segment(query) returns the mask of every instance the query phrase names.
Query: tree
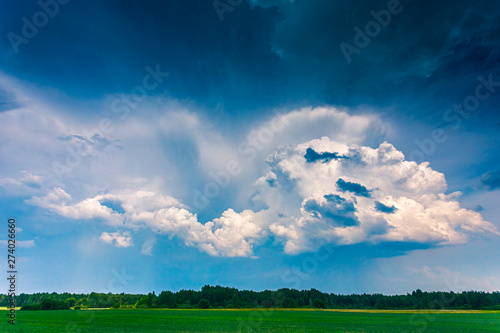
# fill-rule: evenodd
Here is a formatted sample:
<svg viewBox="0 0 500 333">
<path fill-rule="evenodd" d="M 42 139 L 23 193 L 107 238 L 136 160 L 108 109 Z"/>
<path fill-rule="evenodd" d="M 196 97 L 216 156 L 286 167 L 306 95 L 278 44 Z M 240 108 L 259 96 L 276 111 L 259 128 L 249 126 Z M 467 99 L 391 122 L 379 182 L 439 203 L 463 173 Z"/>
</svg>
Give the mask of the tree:
<svg viewBox="0 0 500 333">
<path fill-rule="evenodd" d="M 19 294 L 16 298 L 16 304 L 24 310 L 48 310 L 65 309 L 72 307 L 76 309 L 93 307 L 108 308 L 112 307 L 131 308 L 135 307 L 144 308 L 152 307 L 175 308 L 190 308 L 194 306 L 202 308 L 239 307 L 283 307 L 287 308 L 300 307 L 330 308 L 385 309 L 487 309 L 491 310 L 500 309 L 500 292 L 489 293 L 474 291 L 466 291 L 458 293 L 450 292 L 424 292 L 417 290 L 410 294 L 386 296 L 381 294 L 344 295 L 326 294 L 314 289 L 301 291 L 285 288 L 275 291 L 266 290 L 258 292 L 218 286 L 204 286 L 201 291 L 189 290 L 181 290 L 177 292 L 163 291 L 157 297 L 153 291 L 147 295 L 139 294 L 130 294 L 92 293 L 88 294 L 50 293 Z M 9 306 L 10 298 L 6 295 L 0 293 L 0 307 Z M 200 306 L 200 299 L 208 300 L 208 307 L 204 301 Z"/>
<path fill-rule="evenodd" d="M 322 300 L 317 298 L 315 299 L 314 299 L 313 303 L 313 307 L 316 308 L 321 309 L 325 309 L 326 307 L 326 303 Z"/>
<path fill-rule="evenodd" d="M 206 298 L 205 300 L 204 298 L 200 300 L 199 305 L 198 303 L 199 308 L 203 309 L 207 309 L 210 308 L 210 303 Z"/>
<path fill-rule="evenodd" d="M 76 302 L 75 298 L 72 297 L 67 299 L 66 298 L 65 303 L 67 303 L 68 306 L 71 307 L 75 306 Z"/>
<path fill-rule="evenodd" d="M 147 300 L 146 304 L 148 308 L 151 308 L 152 305 L 154 300 L 156 297 L 155 292 L 154 294 L 154 290 L 153 293 L 149 293 L 147 296 Z"/>
<path fill-rule="evenodd" d="M 296 300 L 292 298 L 288 297 L 287 297 L 283 303 L 283 307 L 286 308 L 297 308 L 298 306 L 298 304 Z"/>
<path fill-rule="evenodd" d="M 139 300 L 136 302 L 135 307 L 138 308 L 146 308 L 147 306 L 147 305 L 149 298 L 148 296 L 145 296 L 143 297 Z"/>
</svg>

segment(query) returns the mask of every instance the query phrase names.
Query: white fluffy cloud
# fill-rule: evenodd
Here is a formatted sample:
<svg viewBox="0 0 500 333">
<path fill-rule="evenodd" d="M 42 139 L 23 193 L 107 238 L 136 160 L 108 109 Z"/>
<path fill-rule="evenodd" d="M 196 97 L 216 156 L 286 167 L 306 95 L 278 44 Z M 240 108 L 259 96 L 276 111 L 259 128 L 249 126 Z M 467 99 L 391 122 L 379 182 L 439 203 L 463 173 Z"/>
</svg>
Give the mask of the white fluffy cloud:
<svg viewBox="0 0 500 333">
<path fill-rule="evenodd" d="M 348 145 L 324 138 L 281 149 L 269 157 L 270 171 L 254 183 L 257 193 L 251 200 L 268 208 L 257 212 L 246 210 L 238 213 L 228 208 L 220 217 L 202 224 L 196 215 L 174 198 L 147 191 L 102 194 L 73 203 L 70 195 L 60 188 L 56 188 L 44 197 L 34 197 L 28 202 L 63 216 L 75 219 L 103 219 L 110 225 L 123 227 L 133 230 L 148 228 L 159 234 L 164 234 L 182 239 L 186 245 L 196 247 L 213 256 L 252 256 L 254 247 L 270 235 L 283 242 L 285 253 L 294 254 L 317 249 L 321 243 L 344 244 L 390 242 L 414 242 L 440 245 L 464 243 L 470 234 L 481 233 L 500 234 L 492 224 L 483 220 L 479 213 L 462 208 L 456 199 L 461 193 L 446 194 L 446 182 L 443 174 L 431 169 L 427 163 L 418 164 L 404 159 L 404 155 L 390 144 L 385 142 L 377 148 L 364 147 L 354 144 Z M 131 245 L 131 234 L 103 233 L 101 240 L 125 247 Z M 151 254 L 152 244 L 144 244 L 142 252 Z"/>
<path fill-rule="evenodd" d="M 75 219 L 95 219 L 99 218 L 107 220 L 112 225 L 120 224 L 121 220 L 120 215 L 110 208 L 101 204 L 100 200 L 103 196 L 97 196 L 93 198 L 89 198 L 75 204 L 70 203 L 72 199 L 70 195 L 60 188 L 55 188 L 45 196 L 41 197 L 35 196 L 29 200 L 27 200 L 27 203 L 44 208 L 65 217 Z"/>
<path fill-rule="evenodd" d="M 256 182 L 259 192 L 253 199 L 276 209 L 281 218 L 270 225 L 270 231 L 284 241 L 286 253 L 298 253 L 316 249 L 320 241 L 341 244 L 353 244 L 363 242 L 373 242 L 394 241 L 428 243 L 442 245 L 464 243 L 470 233 L 486 232 L 499 235 L 498 231 L 491 223 L 484 221 L 479 213 L 461 208 L 456 199 L 461 193 L 446 194 L 446 182 L 443 174 L 431 169 L 426 162 L 419 164 L 404 160 L 404 155 L 388 143 L 384 142 L 377 148 L 342 144 L 325 137 L 319 140 L 315 140 L 279 151 L 270 157 L 271 172 Z"/>
<path fill-rule="evenodd" d="M 124 227 L 134 230 L 141 228 L 149 228 L 157 233 L 179 237 L 189 246 L 194 246 L 211 255 L 218 256 L 251 256 L 253 252 L 253 245 L 267 234 L 267 228 L 271 221 L 269 211 L 254 212 L 249 209 L 237 214 L 232 208 L 224 212 L 222 216 L 204 224 L 199 222 L 197 216 L 189 211 L 174 198 L 144 191 L 123 194 L 104 194 L 73 203 L 70 195 L 60 188 L 56 188 L 44 197 L 33 197 L 27 203 L 41 207 L 65 217 L 75 219 L 103 219 L 108 225 Z M 100 238 L 104 243 L 114 243 L 120 247 L 127 247 L 132 245 L 132 236 L 128 231 L 123 233 L 103 233 Z M 143 254 L 150 255 L 154 242 L 150 242 L 142 247 Z"/>
<path fill-rule="evenodd" d="M 115 232 L 111 233 L 105 232 L 102 233 L 99 239 L 104 243 L 110 244 L 114 244 L 117 247 L 122 247 L 126 248 L 131 246 L 133 245 L 132 236 L 131 236 L 129 231 L 124 231 L 126 232 Z"/>
<path fill-rule="evenodd" d="M 233 257 L 236 256 L 251 256 L 253 252 L 253 246 L 257 241 L 265 236 L 267 227 L 271 222 L 268 211 L 264 210 L 256 213 L 250 210 L 245 210 L 241 213 L 237 213 L 231 209 L 223 212 L 221 217 L 209 222 L 202 224 L 197 221 L 197 216 L 184 209 L 172 208 L 159 210 L 150 225 L 154 231 L 180 237 L 189 246 L 195 246 L 211 255 L 217 255 Z"/>
<path fill-rule="evenodd" d="M 177 200 L 169 196 L 164 196 L 153 192 L 140 190 L 135 192 L 129 192 L 116 194 L 108 193 L 85 199 L 79 202 L 73 203 L 72 197 L 61 188 L 55 188 L 50 192 L 42 197 L 35 196 L 26 201 L 30 204 L 41 207 L 65 217 L 75 219 L 104 219 L 109 225 L 136 228 L 145 221 L 152 220 L 156 211 L 169 206 L 178 206 L 183 207 Z"/>
<path fill-rule="evenodd" d="M 332 107 L 307 108 L 277 114 L 247 131 L 248 135 L 235 131 L 229 139 L 206 119 L 175 104 L 161 116 L 154 119 L 138 116 L 133 121 L 115 122 L 116 130 L 107 137 L 85 135 L 100 122 L 92 118 L 82 125 L 35 103 L 0 114 L 10 130 L 0 137 L 2 154 L 8 162 L 0 181 L 0 186 L 33 196 L 26 202 L 70 219 L 105 221 L 107 225 L 133 232 L 143 228 L 182 239 L 188 246 L 193 246 L 212 255 L 227 256 L 252 256 L 254 248 L 270 236 L 283 242 L 286 253 L 297 253 L 315 250 L 322 241 L 340 244 L 367 242 L 404 241 L 438 244 L 453 244 L 466 242 L 469 234 L 481 232 L 499 233 L 493 225 L 483 220 L 480 214 L 461 208 L 456 198 L 459 194 L 447 194 L 444 175 L 431 169 L 427 163 L 418 164 L 404 160 L 404 155 L 386 142 L 375 149 L 365 145 L 380 141 L 390 129 L 376 115 L 366 113 L 357 115 Z M 229 180 L 232 196 L 221 216 L 210 221 L 200 221 L 189 207 L 190 187 L 202 188 L 211 179 L 208 174 L 225 169 L 228 160 L 239 161 L 242 172 Z M 89 155 L 83 156 L 81 165 L 73 168 L 60 181 L 54 176 L 53 161 L 64 163 L 69 156 L 67 149 L 84 145 Z M 21 153 L 12 150 L 17 139 L 30 150 Z M 154 242 L 143 245 L 142 254 L 151 255 Z M 112 234 L 103 234 L 105 239 L 118 243 Z M 181 147 L 175 150 L 176 140 L 182 134 Z M 188 205 L 165 193 L 181 196 Z M 312 149 L 311 162 L 305 159 L 308 149 Z M 107 146 L 117 142 L 113 149 L 104 151 Z M 26 132 L 25 127 L 33 130 L 36 136 Z M 246 209 L 251 198 L 253 210 Z M 187 154 L 191 158 L 180 161 Z"/>
</svg>

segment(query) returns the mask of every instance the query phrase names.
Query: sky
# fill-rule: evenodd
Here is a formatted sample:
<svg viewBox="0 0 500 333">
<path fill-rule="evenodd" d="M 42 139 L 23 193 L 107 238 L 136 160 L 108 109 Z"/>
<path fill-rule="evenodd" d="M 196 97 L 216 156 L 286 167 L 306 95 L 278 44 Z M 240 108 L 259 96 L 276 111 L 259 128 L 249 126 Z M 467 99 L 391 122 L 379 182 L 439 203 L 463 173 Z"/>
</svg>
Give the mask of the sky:
<svg viewBox="0 0 500 333">
<path fill-rule="evenodd" d="M 0 214 L 4 224 L 0 240 L 7 252 L 8 218 L 16 219 L 17 292 L 80 292 L 147 293 L 151 291 L 196 289 L 208 284 L 256 290 L 286 288 L 315 289 L 338 294 L 363 293 L 405 294 L 415 289 L 453 291 L 471 290 L 498 291 L 500 287 L 500 167 L 500 42 L 500 2 L 494 1 L 366 0 L 362 1 L 290 0 L 97 1 L 59 0 L 24 1 L 5 0 L 0 3 Z M 0 284 L 1 290 L 8 290 L 5 278 Z"/>
</svg>

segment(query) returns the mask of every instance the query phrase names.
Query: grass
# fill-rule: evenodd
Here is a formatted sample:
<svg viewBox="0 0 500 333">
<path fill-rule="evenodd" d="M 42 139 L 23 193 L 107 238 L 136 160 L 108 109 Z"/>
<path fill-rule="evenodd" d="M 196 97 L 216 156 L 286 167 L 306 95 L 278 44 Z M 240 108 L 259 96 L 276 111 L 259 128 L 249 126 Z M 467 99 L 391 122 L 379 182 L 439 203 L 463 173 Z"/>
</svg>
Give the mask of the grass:
<svg viewBox="0 0 500 333">
<path fill-rule="evenodd" d="M 283 310 L 246 309 L 244 310 L 70 310 L 48 311 L 17 311 L 16 316 L 16 326 L 8 325 L 6 315 L 1 313 L 0 332 L 55 332 L 59 333 L 82 332 L 232 332 L 338 332 L 388 333 L 393 332 L 401 333 L 426 332 L 430 333 L 489 332 L 500 332 L 500 311 L 409 311 L 317 310 L 305 309 Z"/>
</svg>

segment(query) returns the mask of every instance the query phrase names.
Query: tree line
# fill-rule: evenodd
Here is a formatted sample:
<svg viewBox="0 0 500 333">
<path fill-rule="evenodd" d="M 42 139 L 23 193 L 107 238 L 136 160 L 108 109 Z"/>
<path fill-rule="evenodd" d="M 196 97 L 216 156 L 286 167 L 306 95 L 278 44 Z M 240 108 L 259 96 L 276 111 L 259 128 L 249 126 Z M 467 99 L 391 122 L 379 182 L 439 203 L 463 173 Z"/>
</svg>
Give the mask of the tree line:
<svg viewBox="0 0 500 333">
<path fill-rule="evenodd" d="M 419 289 L 405 295 L 360 294 L 342 295 L 330 293 L 324 293 L 315 289 L 305 290 L 298 290 L 285 288 L 273 291 L 269 290 L 262 291 L 240 290 L 228 287 L 204 285 L 200 291 L 190 290 L 181 290 L 176 292 L 164 291 L 157 295 L 153 292 L 146 295 L 142 294 L 130 294 L 92 293 L 88 294 L 50 293 L 21 294 L 16 297 L 16 305 L 25 310 L 40 310 L 100 308 L 216 308 L 319 308 L 342 309 L 491 309 L 500 310 L 500 292 L 487 293 L 478 291 L 450 292 L 424 292 Z M 8 306 L 10 298 L 6 295 L 0 295 L 0 306 Z"/>
</svg>

